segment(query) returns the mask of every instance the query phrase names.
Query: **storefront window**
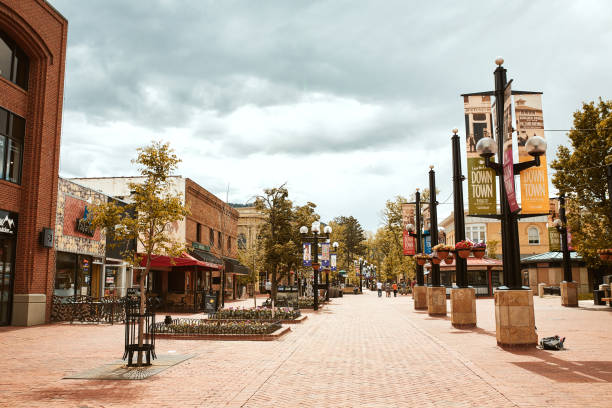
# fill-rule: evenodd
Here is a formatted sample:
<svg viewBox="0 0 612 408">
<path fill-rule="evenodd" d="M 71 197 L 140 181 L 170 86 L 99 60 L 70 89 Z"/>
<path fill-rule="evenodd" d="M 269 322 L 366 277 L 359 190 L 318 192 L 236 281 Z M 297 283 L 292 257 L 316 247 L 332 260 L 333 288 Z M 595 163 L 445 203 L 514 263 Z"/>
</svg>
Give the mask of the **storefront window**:
<svg viewBox="0 0 612 408">
<path fill-rule="evenodd" d="M 91 278 L 92 258 L 88 256 L 74 254 L 62 252 L 56 252 L 56 270 L 54 291 L 54 295 L 59 296 L 75 296 L 80 295 L 87 296 L 91 296 Z"/>
<path fill-rule="evenodd" d="M 168 291 L 174 293 L 179 293 L 181 294 L 185 292 L 185 272 L 180 270 L 174 270 L 168 273 Z"/>
<path fill-rule="evenodd" d="M 10 310 L 12 299 L 12 285 L 13 281 L 15 238 L 11 236 L 0 234 L 0 325 L 8 325 L 10 322 Z"/>
<path fill-rule="evenodd" d="M 27 90 L 28 86 L 29 66 L 29 58 L 22 49 L 4 33 L 0 31 L 0 76 L 14 83 L 22 88 Z"/>
<path fill-rule="evenodd" d="M 118 266 L 108 266 L 108 264 L 105 268 L 104 289 L 104 297 L 120 297 L 121 273 L 121 268 Z"/>
</svg>

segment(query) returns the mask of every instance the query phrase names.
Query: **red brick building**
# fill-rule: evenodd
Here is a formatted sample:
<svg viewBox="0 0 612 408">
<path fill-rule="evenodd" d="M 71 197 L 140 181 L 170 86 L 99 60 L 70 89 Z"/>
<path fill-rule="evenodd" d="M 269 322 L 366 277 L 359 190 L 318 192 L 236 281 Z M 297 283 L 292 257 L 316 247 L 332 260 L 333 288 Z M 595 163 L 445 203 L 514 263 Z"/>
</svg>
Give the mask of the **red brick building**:
<svg viewBox="0 0 612 408">
<path fill-rule="evenodd" d="M 46 241 L 47 247 L 43 246 L 40 236 L 43 228 L 54 229 L 56 209 L 65 59 L 68 21 L 44 0 L 1 0 L 0 5 L 0 325 L 31 325 L 43 323 L 49 318 L 53 286 L 55 260 L 52 241 Z"/>
</svg>

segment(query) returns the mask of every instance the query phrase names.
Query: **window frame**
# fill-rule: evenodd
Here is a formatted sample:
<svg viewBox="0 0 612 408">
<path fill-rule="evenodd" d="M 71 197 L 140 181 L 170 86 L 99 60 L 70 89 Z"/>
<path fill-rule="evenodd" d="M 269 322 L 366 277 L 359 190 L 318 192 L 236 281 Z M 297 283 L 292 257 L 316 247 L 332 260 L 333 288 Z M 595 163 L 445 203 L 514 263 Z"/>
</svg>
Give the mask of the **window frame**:
<svg viewBox="0 0 612 408">
<path fill-rule="evenodd" d="M 2 139 L 2 147 L 0 161 L 0 180 L 6 181 L 14 184 L 21 185 L 24 157 L 24 149 L 26 134 L 26 123 L 25 119 L 4 108 L 0 107 L 0 110 L 6 113 L 6 128 L 0 130 L 0 139 Z M 9 160 L 10 156 L 14 151 L 18 155 L 16 164 Z M 23 122 L 23 126 L 16 128 L 15 125 L 16 119 Z M 14 134 L 14 129 L 21 129 L 22 133 L 18 135 Z M 15 175 L 9 179 L 9 174 Z M 13 163 L 12 168 L 10 163 Z"/>
<path fill-rule="evenodd" d="M 528 244 L 531 245 L 541 245 L 541 240 L 539 228 L 536 226 L 532 225 L 527 228 L 527 234 Z M 537 234 L 537 242 L 532 242 L 532 240 L 530 234 L 531 231 L 535 231 Z"/>
<path fill-rule="evenodd" d="M 482 232 L 483 240 L 481 241 L 486 242 L 487 236 L 487 231 L 486 224 L 484 223 L 479 223 L 477 224 L 469 224 L 465 226 L 465 233 L 466 239 L 468 239 L 474 242 L 480 242 L 481 240 L 480 239 L 476 240 L 473 239 L 473 233 L 477 231 L 479 238 Z"/>
<path fill-rule="evenodd" d="M 29 85 L 30 63 L 30 58 L 26 52 L 4 31 L 0 30 L 0 40 L 4 42 L 11 52 L 9 64 L 10 68 L 7 76 L 1 75 L 0 76 L 6 80 L 16 85 L 27 92 Z M 22 68 L 22 64 L 25 64 L 25 68 Z M 17 80 L 22 77 L 22 80 Z M 23 71 L 19 71 L 21 68 Z"/>
</svg>

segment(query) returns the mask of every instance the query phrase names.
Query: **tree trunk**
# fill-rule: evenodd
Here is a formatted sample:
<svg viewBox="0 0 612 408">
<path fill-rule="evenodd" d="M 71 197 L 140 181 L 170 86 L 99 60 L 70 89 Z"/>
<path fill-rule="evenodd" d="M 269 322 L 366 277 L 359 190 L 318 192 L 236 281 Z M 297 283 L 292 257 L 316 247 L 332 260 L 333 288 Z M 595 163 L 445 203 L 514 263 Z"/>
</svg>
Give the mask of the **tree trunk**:
<svg viewBox="0 0 612 408">
<path fill-rule="evenodd" d="M 273 269 L 271 283 L 271 296 L 272 300 L 276 300 L 277 292 L 277 265 L 275 265 Z"/>
</svg>

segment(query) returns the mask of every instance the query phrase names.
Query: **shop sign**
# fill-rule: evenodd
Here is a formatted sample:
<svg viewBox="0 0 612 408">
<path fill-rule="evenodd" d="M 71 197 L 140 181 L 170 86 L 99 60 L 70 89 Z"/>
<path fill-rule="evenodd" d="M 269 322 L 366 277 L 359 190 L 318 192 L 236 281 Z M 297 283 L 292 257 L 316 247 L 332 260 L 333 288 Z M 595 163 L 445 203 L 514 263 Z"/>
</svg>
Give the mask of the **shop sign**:
<svg viewBox="0 0 612 408">
<path fill-rule="evenodd" d="M 87 206 L 84 206 L 83 218 L 78 218 L 77 221 L 76 230 L 81 233 L 89 236 L 93 237 L 95 233 L 95 230 L 91 224 L 91 219 L 89 215 Z"/>
<path fill-rule="evenodd" d="M 11 235 L 15 235 L 17 231 L 17 214 L 6 211 L 0 210 L 0 233 Z"/>
<path fill-rule="evenodd" d="M 201 244 L 196 242 L 193 242 L 192 245 L 193 248 L 196 249 L 204 251 L 210 252 L 210 246 Z"/>
</svg>

